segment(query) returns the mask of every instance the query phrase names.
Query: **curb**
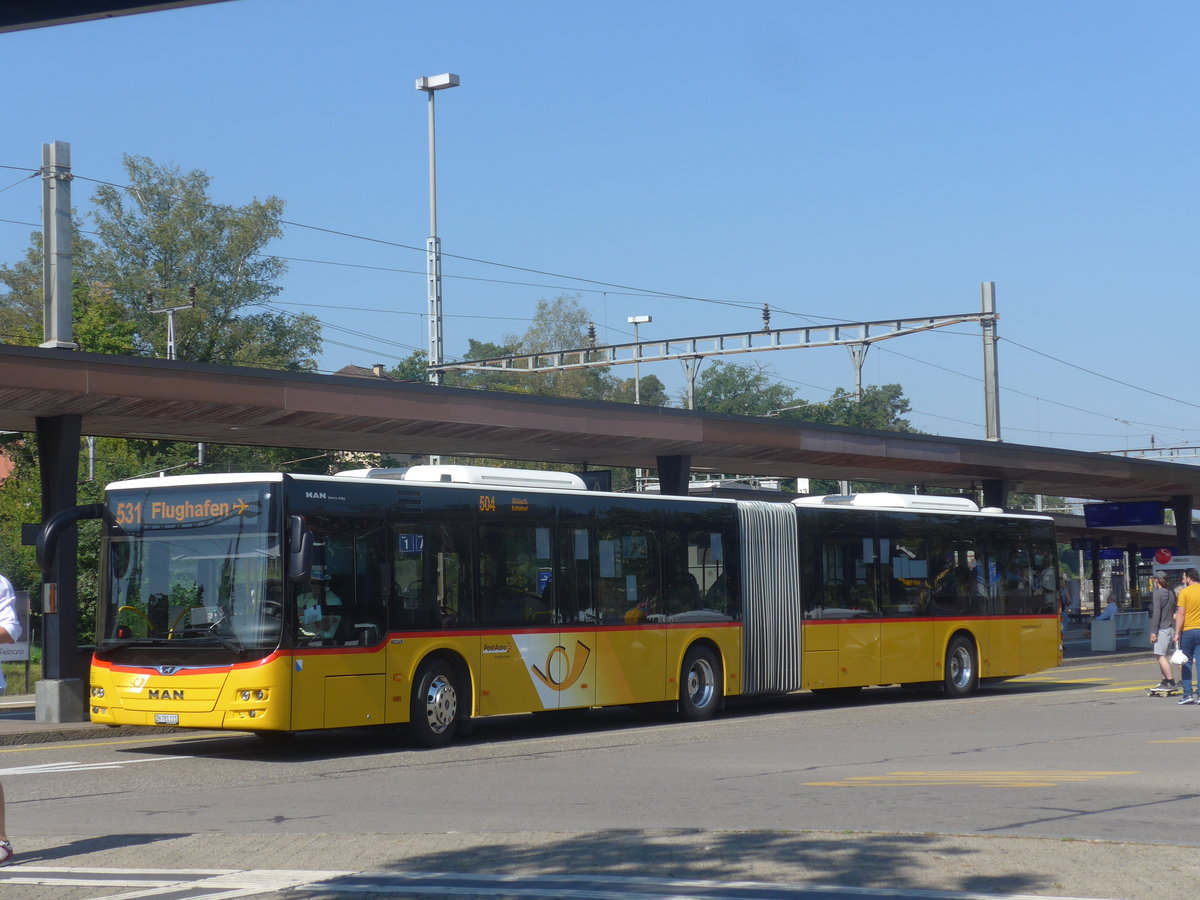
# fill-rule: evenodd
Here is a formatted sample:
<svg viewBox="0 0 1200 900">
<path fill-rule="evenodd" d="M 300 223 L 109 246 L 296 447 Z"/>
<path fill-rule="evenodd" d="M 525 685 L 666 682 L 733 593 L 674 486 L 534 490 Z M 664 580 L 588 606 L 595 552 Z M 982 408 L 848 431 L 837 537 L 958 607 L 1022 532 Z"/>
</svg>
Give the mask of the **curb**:
<svg viewBox="0 0 1200 900">
<path fill-rule="evenodd" d="M 14 746 L 88 740 L 111 737 L 120 737 L 200 731 L 200 729 L 185 729 L 173 727 L 149 726 L 121 726 L 91 725 L 79 722 L 77 726 L 66 725 L 60 728 L 51 723 L 43 726 L 39 723 L 36 728 L 28 731 L 0 732 L 0 746 Z"/>
</svg>

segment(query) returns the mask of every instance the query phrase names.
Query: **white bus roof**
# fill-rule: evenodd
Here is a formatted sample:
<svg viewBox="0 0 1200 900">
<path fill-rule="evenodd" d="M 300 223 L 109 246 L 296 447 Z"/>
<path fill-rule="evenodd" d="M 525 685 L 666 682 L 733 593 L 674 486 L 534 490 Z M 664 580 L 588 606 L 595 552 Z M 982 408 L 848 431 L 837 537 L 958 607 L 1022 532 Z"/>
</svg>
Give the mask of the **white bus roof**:
<svg viewBox="0 0 1200 900">
<path fill-rule="evenodd" d="M 417 465 L 404 469 L 362 469 L 338 473 L 338 477 L 354 477 L 379 478 L 409 482 L 466 484 L 483 486 L 533 488 L 556 490 L 587 491 L 587 485 L 580 476 L 565 472 L 508 468 L 459 465 Z"/>
<path fill-rule="evenodd" d="M 970 514 L 1051 521 L 1051 517 L 1046 514 L 1032 511 L 1016 511 L 1010 512 L 994 507 L 981 508 L 969 498 L 933 495 L 903 494 L 887 492 L 877 492 L 848 495 L 828 495 L 796 498 L 790 502 L 797 507 L 847 508 L 858 509 Z"/>
<path fill-rule="evenodd" d="M 837 506 L 864 509 L 894 509 L 916 511 L 937 511 L 967 513 L 977 513 L 981 510 L 976 503 L 967 498 L 929 495 L 903 494 L 886 492 L 845 495 L 830 495 L 796 498 L 791 502 L 798 506 Z"/>
<path fill-rule="evenodd" d="M 106 490 L 132 489 L 144 489 L 152 487 L 163 487 L 209 485 L 282 482 L 284 475 L 277 473 L 239 473 L 195 474 L 155 477 L 143 477 L 108 483 Z"/>
</svg>

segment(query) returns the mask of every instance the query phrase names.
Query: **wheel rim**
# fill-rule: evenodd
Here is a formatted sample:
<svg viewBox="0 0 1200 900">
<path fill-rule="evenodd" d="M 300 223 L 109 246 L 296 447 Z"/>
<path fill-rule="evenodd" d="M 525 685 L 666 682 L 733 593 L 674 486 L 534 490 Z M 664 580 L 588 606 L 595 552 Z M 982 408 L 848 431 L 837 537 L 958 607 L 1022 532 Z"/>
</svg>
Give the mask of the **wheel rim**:
<svg viewBox="0 0 1200 900">
<path fill-rule="evenodd" d="M 973 678 L 973 666 L 970 651 L 965 647 L 960 645 L 954 648 L 950 660 L 950 680 L 955 687 L 960 689 L 968 687 L 971 683 Z"/>
<path fill-rule="evenodd" d="M 452 681 L 444 675 L 439 674 L 432 679 L 427 690 L 425 700 L 426 719 L 430 730 L 436 734 L 443 734 L 453 723 L 457 714 L 457 694 Z"/>
<path fill-rule="evenodd" d="M 703 658 L 695 659 L 687 674 L 687 683 L 686 688 L 689 701 L 694 708 L 702 709 L 708 706 L 712 701 L 715 689 L 715 680 L 714 671 L 708 660 Z"/>
</svg>

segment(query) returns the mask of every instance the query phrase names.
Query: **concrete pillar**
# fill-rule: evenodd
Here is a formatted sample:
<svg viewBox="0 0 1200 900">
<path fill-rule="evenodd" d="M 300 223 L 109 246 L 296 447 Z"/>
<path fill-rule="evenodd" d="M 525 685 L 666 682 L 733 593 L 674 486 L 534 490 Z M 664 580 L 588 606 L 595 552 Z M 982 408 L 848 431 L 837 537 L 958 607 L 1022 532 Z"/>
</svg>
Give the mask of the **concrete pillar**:
<svg viewBox="0 0 1200 900">
<path fill-rule="evenodd" d="M 53 549 L 42 599 L 44 647 L 43 660 L 43 681 L 37 684 L 37 721 L 68 722 L 87 720 L 85 689 L 87 677 L 78 649 L 77 558 L 77 535 L 74 525 L 64 531 Z M 42 513 L 44 522 L 56 513 L 75 506 L 80 454 L 81 416 L 76 415 L 37 417 L 36 427 L 42 487 Z"/>
</svg>

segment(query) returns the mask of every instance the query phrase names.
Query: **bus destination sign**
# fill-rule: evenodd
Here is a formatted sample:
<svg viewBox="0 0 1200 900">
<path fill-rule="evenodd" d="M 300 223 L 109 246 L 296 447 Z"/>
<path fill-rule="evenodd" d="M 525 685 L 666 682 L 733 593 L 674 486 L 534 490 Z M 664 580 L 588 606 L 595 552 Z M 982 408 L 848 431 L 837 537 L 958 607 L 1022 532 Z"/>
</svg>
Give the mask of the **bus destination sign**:
<svg viewBox="0 0 1200 900">
<path fill-rule="evenodd" d="M 138 493 L 137 499 L 123 499 L 120 494 L 110 497 L 110 506 L 115 524 L 125 527 L 181 526 L 214 523 L 240 518 L 253 519 L 259 514 L 260 502 L 254 491 L 231 495 L 198 495 L 193 493 L 156 496 Z"/>
</svg>

